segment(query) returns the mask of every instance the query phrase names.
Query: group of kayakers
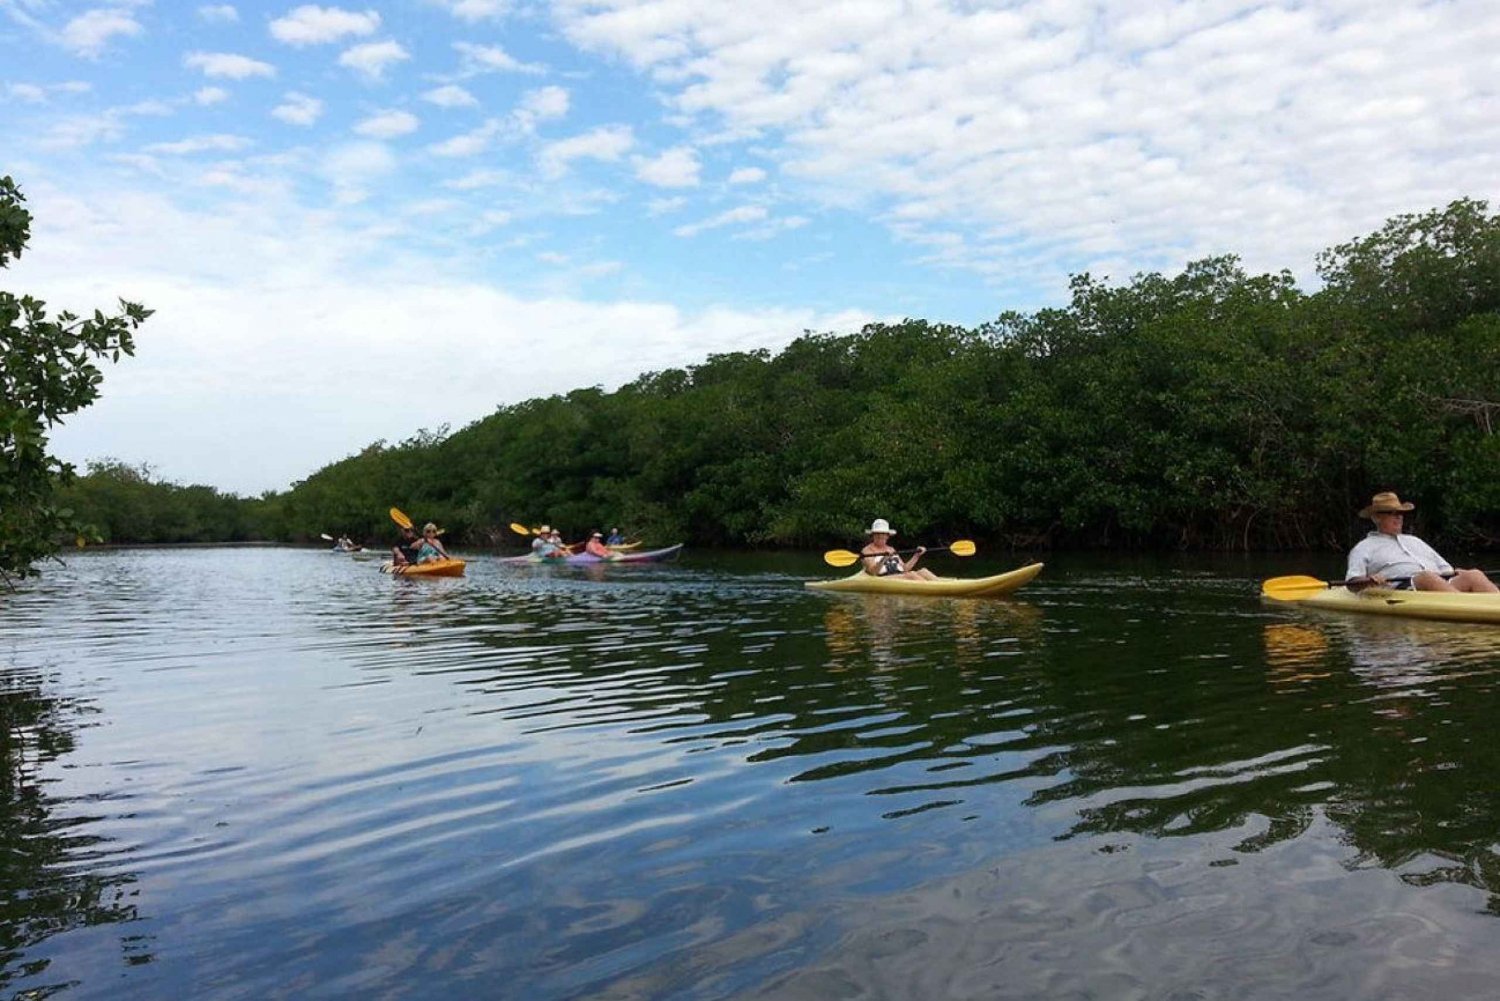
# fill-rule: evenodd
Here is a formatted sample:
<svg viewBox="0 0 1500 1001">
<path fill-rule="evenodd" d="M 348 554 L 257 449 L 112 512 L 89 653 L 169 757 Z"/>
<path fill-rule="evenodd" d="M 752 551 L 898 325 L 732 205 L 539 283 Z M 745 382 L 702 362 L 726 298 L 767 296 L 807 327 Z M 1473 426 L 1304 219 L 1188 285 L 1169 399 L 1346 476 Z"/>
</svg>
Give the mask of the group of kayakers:
<svg viewBox="0 0 1500 1001">
<path fill-rule="evenodd" d="M 1352 589 L 1374 585 L 1413 590 L 1494 593 L 1500 590 L 1481 569 L 1455 568 L 1422 539 L 1403 532 L 1404 516 L 1416 506 L 1390 491 L 1378 492 L 1358 515 L 1373 522 L 1375 527 L 1349 553 L 1344 584 Z M 864 573 L 874 576 L 930 581 L 938 577 L 918 564 L 927 549 L 920 546 L 902 553 L 890 544 L 897 533 L 885 518 L 875 518 L 865 533 L 868 540 L 859 555 Z M 394 564 L 418 564 L 451 558 L 440 541 L 438 528 L 431 522 L 424 525 L 420 537 L 410 525 L 401 527 L 402 539 L 392 550 Z M 562 559 L 572 551 L 557 530 L 545 524 L 533 532 L 532 555 L 542 559 Z M 624 542 L 617 527 L 608 534 L 593 530 L 582 551 L 604 559 L 612 555 L 610 547 Z"/>
<path fill-rule="evenodd" d="M 1369 504 L 1359 512 L 1360 519 L 1370 519 L 1376 526 L 1349 554 L 1344 584 L 1352 589 L 1376 585 L 1402 589 L 1481 593 L 1495 593 L 1500 590 L 1481 569 L 1455 568 L 1419 537 L 1403 533 L 1404 515 L 1416 506 L 1402 501 L 1394 491 L 1376 493 Z M 876 518 L 865 533 L 869 540 L 860 553 L 863 569 L 868 575 L 930 581 L 937 577 L 917 564 L 927 549 L 917 546 L 906 560 L 889 542 L 897 534 L 886 519 Z"/>
<path fill-rule="evenodd" d="M 560 532 L 549 525 L 544 525 L 536 531 L 531 547 L 533 555 L 543 559 L 560 559 L 572 554 L 574 547 L 564 542 Z M 608 536 L 598 530 L 593 531 L 583 545 L 583 552 L 604 559 L 610 558 L 613 554 L 609 547 L 623 544 L 624 540 L 618 528 L 612 528 Z"/>
</svg>

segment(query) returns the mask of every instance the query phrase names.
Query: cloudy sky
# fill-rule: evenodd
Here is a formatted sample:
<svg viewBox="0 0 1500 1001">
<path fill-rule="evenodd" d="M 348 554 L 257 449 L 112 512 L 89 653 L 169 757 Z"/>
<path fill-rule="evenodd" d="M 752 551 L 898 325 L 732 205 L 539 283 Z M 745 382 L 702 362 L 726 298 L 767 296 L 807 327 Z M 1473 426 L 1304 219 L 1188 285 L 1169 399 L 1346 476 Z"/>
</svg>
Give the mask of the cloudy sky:
<svg viewBox="0 0 1500 1001">
<path fill-rule="evenodd" d="M 1063 304 L 1068 275 L 1085 270 L 1119 280 L 1213 253 L 1238 253 L 1252 270 L 1291 269 L 1310 288 L 1316 251 L 1372 230 L 1392 215 L 1500 193 L 1500 9 L 1492 0 L 1100 3 L 961 0 L 392 0 L 343 6 L 126 1 L 0 0 L 0 171 L 17 179 L 36 218 L 30 249 L 0 285 L 79 312 L 129 298 L 155 309 L 134 357 L 108 370 L 101 400 L 54 433 L 55 450 L 76 463 L 107 456 L 149 465 L 163 478 L 248 493 L 280 488 L 373 441 L 473 421 L 508 403 L 700 361 L 712 352 L 780 347 L 806 330 L 847 332 L 872 319 L 908 316 L 972 325 L 1008 309 Z"/>
</svg>

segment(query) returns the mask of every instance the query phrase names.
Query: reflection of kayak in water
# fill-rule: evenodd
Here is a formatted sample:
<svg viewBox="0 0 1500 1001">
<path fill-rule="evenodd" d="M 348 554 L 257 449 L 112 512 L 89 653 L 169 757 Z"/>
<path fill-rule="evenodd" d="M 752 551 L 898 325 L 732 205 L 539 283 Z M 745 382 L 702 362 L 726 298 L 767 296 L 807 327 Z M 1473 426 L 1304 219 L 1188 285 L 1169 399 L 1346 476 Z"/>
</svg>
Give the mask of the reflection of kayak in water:
<svg viewBox="0 0 1500 1001">
<path fill-rule="evenodd" d="M 1300 600 L 1301 605 L 1340 611 L 1472 623 L 1500 623 L 1500 595 L 1489 593 L 1471 593 L 1395 590 L 1387 588 L 1372 587 L 1353 592 L 1340 585 L 1315 593 Z"/>
<path fill-rule="evenodd" d="M 862 571 L 846 578 L 806 582 L 806 588 L 826 591 L 879 593 L 960 597 L 997 597 L 1011 593 L 1033 580 L 1040 572 L 1045 564 L 1034 563 L 1009 572 L 982 578 L 942 578 L 932 581 L 909 579 L 897 576 L 873 576 Z"/>
<path fill-rule="evenodd" d="M 382 563 L 380 568 L 383 573 L 405 576 L 431 576 L 456 577 L 464 575 L 465 561 L 457 559 L 435 560 L 427 563 L 396 565 L 389 561 Z"/>
<path fill-rule="evenodd" d="M 683 543 L 661 549 L 643 552 L 616 553 L 607 558 L 585 553 L 575 554 L 560 554 L 555 556 L 545 557 L 532 554 L 516 557 L 505 558 L 501 562 L 512 563 L 581 565 L 658 562 L 675 559 L 683 547 Z"/>
</svg>

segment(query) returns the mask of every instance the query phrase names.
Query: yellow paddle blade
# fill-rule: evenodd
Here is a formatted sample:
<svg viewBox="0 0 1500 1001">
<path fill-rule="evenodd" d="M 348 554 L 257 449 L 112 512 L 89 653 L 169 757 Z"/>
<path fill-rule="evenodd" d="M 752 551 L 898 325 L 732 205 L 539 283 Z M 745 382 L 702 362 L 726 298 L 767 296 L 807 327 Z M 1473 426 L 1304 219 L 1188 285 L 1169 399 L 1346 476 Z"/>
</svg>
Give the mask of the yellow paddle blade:
<svg viewBox="0 0 1500 1001">
<path fill-rule="evenodd" d="M 412 522 L 410 518 L 398 508 L 392 506 L 389 510 L 389 514 L 392 520 L 402 528 L 412 528 Z"/>
<path fill-rule="evenodd" d="M 534 533 L 526 526 L 515 522 L 509 524 L 510 529 L 517 534 L 524 536 L 528 536 Z"/>
<path fill-rule="evenodd" d="M 949 548 L 953 555 L 964 557 L 971 556 L 976 553 L 976 546 L 974 542 L 970 540 L 958 540 L 951 544 Z"/>
<path fill-rule="evenodd" d="M 1295 601 L 1302 600 L 1328 589 L 1331 585 L 1327 582 L 1304 575 L 1291 575 L 1268 579 L 1263 582 L 1261 594 L 1272 599 L 1284 601 Z"/>
<path fill-rule="evenodd" d="M 831 550 L 823 554 L 824 561 L 834 567 L 845 567 L 853 565 L 861 559 L 859 554 L 846 550 Z"/>
</svg>

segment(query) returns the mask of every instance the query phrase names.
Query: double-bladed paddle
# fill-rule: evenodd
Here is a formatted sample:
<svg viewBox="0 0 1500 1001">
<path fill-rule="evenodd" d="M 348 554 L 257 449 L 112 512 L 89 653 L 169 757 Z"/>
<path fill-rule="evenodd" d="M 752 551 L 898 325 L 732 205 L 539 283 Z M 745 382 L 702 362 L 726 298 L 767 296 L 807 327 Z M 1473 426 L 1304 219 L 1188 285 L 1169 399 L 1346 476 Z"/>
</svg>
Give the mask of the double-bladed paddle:
<svg viewBox="0 0 1500 1001">
<path fill-rule="evenodd" d="M 1333 587 L 1343 586 L 1353 591 L 1358 591 L 1366 588 L 1405 583 L 1414 579 L 1408 576 L 1386 578 L 1383 584 L 1378 584 L 1368 578 L 1355 578 L 1347 581 L 1329 582 L 1303 575 L 1290 575 L 1268 579 L 1263 582 L 1261 596 L 1283 601 L 1300 601 Z M 1496 572 L 1485 570 L 1486 575 Z M 1443 574 L 1448 577 L 1453 575 Z"/>
<path fill-rule="evenodd" d="M 873 554 L 869 557 L 847 550 L 831 550 L 823 554 L 824 562 L 836 567 L 845 567 L 853 565 L 863 559 L 891 554 Z M 965 557 L 974 555 L 976 551 L 976 544 L 970 540 L 959 540 L 946 547 L 946 551 L 956 556 Z M 916 549 L 899 550 L 896 555 L 908 555 L 917 551 Z M 945 550 L 935 548 L 927 551 L 935 553 Z"/>
</svg>

